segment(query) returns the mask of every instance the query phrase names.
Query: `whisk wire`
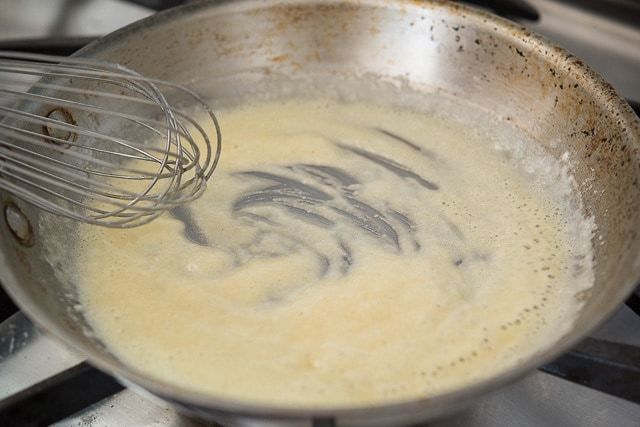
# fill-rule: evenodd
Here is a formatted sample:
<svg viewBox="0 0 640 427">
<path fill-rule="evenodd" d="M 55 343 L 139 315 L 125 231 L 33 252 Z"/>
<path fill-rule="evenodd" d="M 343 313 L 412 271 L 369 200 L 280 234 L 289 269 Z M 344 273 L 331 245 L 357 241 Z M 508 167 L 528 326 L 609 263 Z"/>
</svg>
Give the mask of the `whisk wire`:
<svg viewBox="0 0 640 427">
<path fill-rule="evenodd" d="M 139 175 L 133 175 L 115 174 L 78 166 L 71 163 L 67 163 L 62 161 L 24 147 L 6 143 L 5 141 L 0 140 L 0 147 L 10 147 L 11 150 L 26 153 L 32 158 L 43 159 L 42 167 L 45 168 L 53 164 L 54 165 L 71 169 L 90 175 L 95 175 L 105 177 L 134 180 L 147 180 L 154 176 L 158 176 L 157 172 L 153 173 L 139 169 L 135 169 L 128 167 L 123 167 L 115 170 L 125 171 L 132 173 L 136 173 Z M 11 135 L 14 140 L 29 142 L 38 147 L 43 147 L 46 143 L 36 140 L 31 137 L 33 133 L 24 131 L 25 134 L 8 132 L 4 129 L 4 125 L 0 124 L 0 134 L 6 134 Z M 105 167 L 112 166 L 112 163 L 99 160 L 93 160 L 90 155 L 85 155 L 80 153 L 77 158 L 87 160 L 92 160 L 98 165 Z M 52 147 L 51 150 L 58 152 L 58 154 L 64 154 L 64 147 Z M 171 163 L 166 166 L 169 171 L 167 174 L 159 174 L 161 178 L 169 176 L 168 173 L 173 173 L 170 167 Z M 149 161 L 140 157 L 127 155 L 122 156 Z M 103 153 L 112 153 L 104 150 L 94 150 Z M 100 185 L 96 181 L 95 185 Z"/>
<path fill-rule="evenodd" d="M 123 66 L 98 60 L 0 51 L 0 188 L 46 211 L 89 223 L 112 227 L 130 227 L 146 223 L 171 207 L 194 200 L 202 194 L 219 161 L 221 150 L 221 135 L 217 118 L 207 104 L 192 90 L 179 85 L 145 77 Z M 173 96 L 190 109 L 188 113 L 174 107 L 169 101 Z M 24 84 L 25 79 L 30 79 L 28 90 L 18 90 L 15 85 Z M 196 113 L 210 123 L 206 126 L 193 118 Z M 209 128 L 213 129 L 215 136 L 207 134 Z"/>
</svg>

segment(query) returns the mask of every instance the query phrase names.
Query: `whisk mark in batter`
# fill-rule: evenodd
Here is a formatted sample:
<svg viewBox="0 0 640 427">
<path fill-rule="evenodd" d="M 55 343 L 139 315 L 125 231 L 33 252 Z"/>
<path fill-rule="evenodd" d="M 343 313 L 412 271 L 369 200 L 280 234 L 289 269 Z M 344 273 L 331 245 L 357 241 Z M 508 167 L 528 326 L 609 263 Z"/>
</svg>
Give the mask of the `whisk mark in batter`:
<svg viewBox="0 0 640 427">
<path fill-rule="evenodd" d="M 433 160 L 437 157 L 434 152 L 418 145 L 408 139 L 388 130 L 380 128 L 375 128 L 376 131 L 381 133 L 393 139 L 402 143 L 415 151 L 419 152 L 423 154 L 427 157 Z"/>
<path fill-rule="evenodd" d="M 384 157 L 359 148 L 340 143 L 336 143 L 337 146 L 342 149 L 350 152 L 375 163 L 383 167 L 398 176 L 404 178 L 409 178 L 415 180 L 417 183 L 426 188 L 433 191 L 439 190 L 439 185 L 425 179 L 416 173 L 407 169 L 402 165 L 393 160 Z"/>
</svg>

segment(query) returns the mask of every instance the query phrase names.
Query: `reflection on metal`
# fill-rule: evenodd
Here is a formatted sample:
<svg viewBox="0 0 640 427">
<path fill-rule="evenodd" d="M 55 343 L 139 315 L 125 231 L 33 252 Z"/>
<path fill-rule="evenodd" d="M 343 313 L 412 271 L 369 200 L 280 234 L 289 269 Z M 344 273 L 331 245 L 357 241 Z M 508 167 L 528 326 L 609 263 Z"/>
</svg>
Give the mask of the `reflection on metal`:
<svg viewBox="0 0 640 427">
<path fill-rule="evenodd" d="M 591 338 L 586 338 L 582 343 L 563 356 L 541 367 L 542 371 L 576 383 L 590 387 L 635 403 L 640 405 L 640 347 Z"/>
<path fill-rule="evenodd" d="M 34 238 L 33 229 L 28 219 L 18 206 L 12 202 L 8 202 L 5 206 L 4 213 L 5 221 L 7 226 L 15 238 L 23 245 L 29 247 L 33 245 L 35 240 Z"/>
<path fill-rule="evenodd" d="M 46 138 L 47 142 L 51 142 L 55 144 L 62 145 L 60 141 L 73 142 L 77 139 L 77 133 L 59 128 L 53 128 L 48 123 L 42 126 L 43 133 L 47 136 L 52 138 Z M 70 112 L 64 108 L 58 107 L 51 110 L 46 116 L 48 118 L 57 121 L 63 122 L 70 125 L 75 126 L 77 125 Z"/>
</svg>

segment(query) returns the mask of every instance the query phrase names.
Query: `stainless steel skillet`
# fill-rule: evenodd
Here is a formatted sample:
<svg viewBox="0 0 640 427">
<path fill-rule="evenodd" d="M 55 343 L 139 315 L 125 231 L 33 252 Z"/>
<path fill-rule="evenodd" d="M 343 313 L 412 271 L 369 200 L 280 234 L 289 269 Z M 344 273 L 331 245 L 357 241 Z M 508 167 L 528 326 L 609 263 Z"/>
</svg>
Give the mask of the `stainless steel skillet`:
<svg viewBox="0 0 640 427">
<path fill-rule="evenodd" d="M 125 366 L 104 347 L 74 305 L 78 304 L 73 282 L 58 279 L 66 265 L 48 265 L 43 258 L 43 243 L 50 239 L 66 242 L 69 255 L 74 251 L 74 224 L 61 220 L 53 227 L 41 227 L 40 213 L 2 193 L 3 211 L 8 206 L 18 207 L 30 224 L 28 239 L 17 238 L 4 221 L 0 226 L 0 278 L 9 293 L 35 322 L 86 356 L 93 364 L 132 385 L 137 385 L 189 412 L 235 424 L 262 422 L 266 424 L 337 421 L 341 425 L 375 425 L 406 424 L 442 415 L 472 403 L 476 398 L 513 380 L 574 346 L 622 303 L 640 277 L 638 226 L 640 222 L 640 123 L 626 103 L 603 81 L 576 58 L 535 35 L 504 20 L 449 3 L 390 1 L 246 1 L 199 2 L 145 19 L 97 41 L 79 53 L 122 63 L 148 76 L 185 83 L 207 97 L 223 103 L 255 95 L 251 86 L 282 76 L 298 76 L 320 72 L 340 78 L 347 76 L 376 76 L 382 80 L 402 79 L 424 94 L 439 90 L 485 109 L 534 136 L 552 156 L 561 157 L 566 151 L 574 161 L 570 166 L 587 213 L 595 218 L 599 230 L 595 237 L 596 283 L 592 291 L 579 295 L 586 303 L 573 329 L 553 348 L 545 349 L 508 372 L 467 388 L 428 399 L 383 406 L 355 408 L 308 408 L 264 407 L 193 393 L 155 380 Z"/>
</svg>

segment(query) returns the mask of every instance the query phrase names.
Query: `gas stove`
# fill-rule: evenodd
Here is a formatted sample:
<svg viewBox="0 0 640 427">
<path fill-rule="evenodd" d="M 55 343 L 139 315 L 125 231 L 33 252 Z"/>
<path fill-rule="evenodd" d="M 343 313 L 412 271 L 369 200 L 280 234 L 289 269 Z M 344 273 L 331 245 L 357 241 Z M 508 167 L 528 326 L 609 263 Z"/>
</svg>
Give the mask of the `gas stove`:
<svg viewBox="0 0 640 427">
<path fill-rule="evenodd" d="M 481 402 L 462 413 L 428 424 L 434 426 L 640 426 L 640 297 L 636 294 L 598 331 L 572 352 L 530 374 L 527 378 L 483 398 Z M 113 379 L 89 366 L 81 357 L 41 332 L 17 309 L 0 289 L 0 425 L 114 426 L 145 425 L 174 426 L 217 425 L 181 416 L 170 406 L 136 389 L 125 388 Z M 473 0 L 468 2 L 518 21 L 563 46 L 592 66 L 637 107 L 640 96 L 640 3 L 636 0 Z M 103 0 L 51 0 L 45 3 L 38 0 L 5 0 L 0 18 L 0 48 L 60 54 L 69 54 L 94 38 L 160 10 L 182 2 L 178 0 L 139 0 L 133 1 Z M 626 372 L 608 362 L 607 351 L 603 350 L 599 359 L 589 359 L 579 351 L 582 346 L 598 346 L 599 340 L 618 343 L 617 349 L 623 352 Z M 619 378 L 622 371 L 633 375 Z"/>
</svg>

